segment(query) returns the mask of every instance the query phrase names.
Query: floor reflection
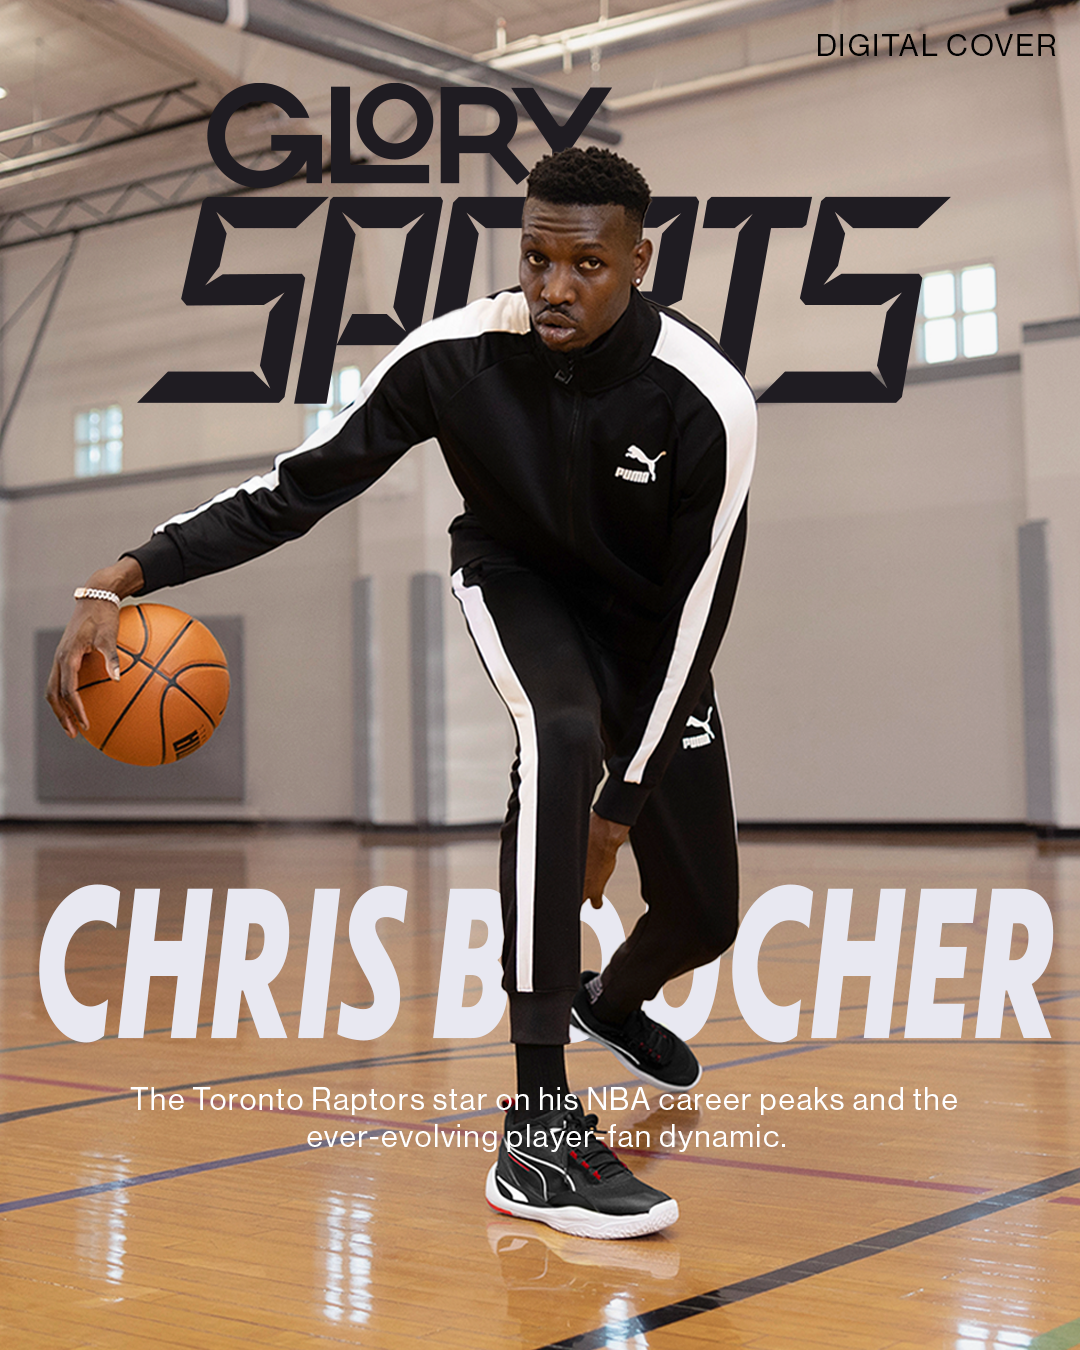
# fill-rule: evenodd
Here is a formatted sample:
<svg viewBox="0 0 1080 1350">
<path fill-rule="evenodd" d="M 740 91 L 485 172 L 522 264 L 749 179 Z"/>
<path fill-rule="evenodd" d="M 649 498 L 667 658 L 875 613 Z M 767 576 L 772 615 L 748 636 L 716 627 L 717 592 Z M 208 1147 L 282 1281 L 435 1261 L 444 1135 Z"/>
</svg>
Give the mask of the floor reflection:
<svg viewBox="0 0 1080 1350">
<path fill-rule="evenodd" d="M 582 1330 L 583 1308 L 595 1307 L 595 1321 L 616 1326 L 657 1301 L 663 1301 L 663 1293 L 650 1287 L 656 1282 L 670 1281 L 678 1275 L 680 1264 L 679 1248 L 661 1233 L 629 1242 L 600 1241 L 563 1234 L 543 1225 L 509 1218 L 488 1220 L 487 1240 L 498 1261 L 507 1296 L 508 1314 L 518 1320 L 525 1335 L 542 1314 L 546 1335 L 555 1338 L 552 1319 L 555 1308 L 564 1307 L 567 1316 L 557 1332 Z M 612 1342 L 638 1350 L 646 1350 L 648 1342 L 643 1334 Z M 641 1297 L 641 1285 L 650 1285 L 648 1298 Z"/>
<path fill-rule="evenodd" d="M 78 1250 L 83 1263 L 94 1277 L 116 1284 L 124 1282 L 128 1239 L 128 1208 L 130 1195 L 127 1188 L 119 1188 L 94 1198 L 80 1210 L 79 1223 Z M 91 1154 L 87 1159 L 87 1185 L 126 1179 L 131 1174 L 126 1162 Z"/>
<path fill-rule="evenodd" d="M 331 1191 L 326 1198 L 325 1286 L 323 1308 L 324 1314 L 329 1321 L 359 1325 L 367 1323 L 372 1311 L 371 1277 L 372 1273 L 372 1240 L 370 1230 L 372 1216 L 370 1208 L 356 1197 Z"/>
</svg>

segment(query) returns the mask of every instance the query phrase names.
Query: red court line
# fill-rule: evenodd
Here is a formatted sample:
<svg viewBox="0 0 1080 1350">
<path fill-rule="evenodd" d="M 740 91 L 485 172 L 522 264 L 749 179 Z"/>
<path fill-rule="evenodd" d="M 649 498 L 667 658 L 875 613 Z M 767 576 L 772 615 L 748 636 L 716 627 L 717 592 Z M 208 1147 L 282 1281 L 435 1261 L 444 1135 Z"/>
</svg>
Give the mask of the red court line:
<svg viewBox="0 0 1080 1350">
<path fill-rule="evenodd" d="M 649 1149 L 619 1148 L 619 1154 L 662 1160 L 802 1176 L 824 1179 L 977 1195 L 987 1194 L 991 1188 L 948 1183 L 843 1172 L 794 1166 L 715 1158 Z M 417 1130 L 436 1128 L 443 1124 L 442 1116 L 437 1121 L 402 1122 L 349 1114 L 290 1109 L 276 1114 L 292 1117 L 332 1120 L 345 1120 L 362 1125 L 369 1125 L 384 1130 Z M 130 1090 L 107 1085 L 78 1083 L 19 1075 L 0 1074 L 1 1079 L 84 1090 L 128 1095 Z M 180 1093 L 186 1102 L 197 1103 L 199 1097 Z M 271 1114 L 258 1107 L 242 1114 Z M 1080 1204 L 1080 1200 L 1065 1199 L 1059 1202 Z M 459 1123 L 455 1128 L 459 1132 L 467 1127 Z"/>
<path fill-rule="evenodd" d="M 385 1131 L 431 1128 L 427 1122 L 403 1122 L 343 1113 L 314 1111 L 302 1109 L 282 1108 L 271 1111 L 258 1106 L 249 1110 L 240 1107 L 236 1113 L 242 1116 L 254 1114 L 275 1114 L 291 1118 L 300 1117 L 324 1120 L 341 1120 L 374 1126 Z M 22 1075 L 0 1074 L 0 1080 L 6 1080 L 113 1094 L 120 1098 L 135 1098 L 130 1089 L 109 1085 L 77 1083 Z M 180 1095 L 186 1103 L 198 1103 L 198 1096 L 165 1089 L 169 1096 Z M 210 1108 L 213 1115 L 230 1115 L 230 1111 L 218 1111 Z M 460 1131 L 468 1127 L 459 1124 L 448 1128 Z M 260 1095 L 252 1093 L 237 1094 L 232 1095 Z M 210 1096 L 225 1095 L 211 1092 Z"/>
<path fill-rule="evenodd" d="M 4 1073 L 0 1073 L 0 1080 L 66 1088 L 95 1092 L 118 1093 L 128 1093 L 131 1089 L 97 1084 L 90 1084 L 22 1075 Z"/>
<path fill-rule="evenodd" d="M 742 1160 L 713 1158 L 652 1150 L 620 1147 L 617 1153 L 670 1161 L 683 1161 L 704 1165 L 806 1176 L 815 1178 L 914 1188 L 977 1195 L 988 1194 L 992 1188 L 864 1174 L 858 1174 L 786 1165 L 751 1162 Z"/>
</svg>

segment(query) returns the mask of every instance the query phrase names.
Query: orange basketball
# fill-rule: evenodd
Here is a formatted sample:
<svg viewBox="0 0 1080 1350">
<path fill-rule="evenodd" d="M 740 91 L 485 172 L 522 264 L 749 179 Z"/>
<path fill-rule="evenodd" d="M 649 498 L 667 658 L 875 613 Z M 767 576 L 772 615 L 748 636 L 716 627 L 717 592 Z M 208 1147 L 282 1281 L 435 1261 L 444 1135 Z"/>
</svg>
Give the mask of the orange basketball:
<svg viewBox="0 0 1080 1350">
<path fill-rule="evenodd" d="M 229 675 L 223 650 L 205 625 L 179 610 L 159 604 L 140 604 L 121 608 L 119 619 L 118 651 L 121 673 L 119 681 L 109 679 L 100 653 L 90 652 L 82 662 L 78 687 L 90 725 L 83 734 L 90 743 L 110 757 L 129 764 L 147 766 L 172 763 L 194 752 L 210 738 L 224 713 L 229 693 Z"/>
</svg>

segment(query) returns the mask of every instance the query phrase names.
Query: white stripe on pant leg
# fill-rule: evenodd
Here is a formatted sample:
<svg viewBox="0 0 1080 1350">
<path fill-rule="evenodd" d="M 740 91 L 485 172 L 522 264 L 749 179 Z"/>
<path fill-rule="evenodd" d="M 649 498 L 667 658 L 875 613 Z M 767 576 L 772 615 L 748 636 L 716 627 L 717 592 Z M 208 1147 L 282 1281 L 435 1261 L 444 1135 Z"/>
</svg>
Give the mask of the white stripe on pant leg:
<svg viewBox="0 0 1080 1350">
<path fill-rule="evenodd" d="M 519 773 L 515 884 L 517 907 L 515 983 L 520 992 L 533 992 L 533 934 L 534 928 L 538 782 L 538 746 L 534 709 L 507 656 L 493 618 L 485 603 L 480 586 L 464 586 L 462 570 L 452 575 L 453 590 L 462 607 L 467 624 L 495 687 L 514 720 L 519 742 Z"/>
<path fill-rule="evenodd" d="M 725 763 L 728 781 L 733 824 L 736 840 L 738 839 L 738 813 L 734 794 L 733 777 L 731 770 L 731 764 L 726 742 L 726 735 L 722 717 L 719 707 L 719 702 L 714 690 L 714 697 L 713 702 L 716 709 L 720 743 L 725 757 Z"/>
</svg>

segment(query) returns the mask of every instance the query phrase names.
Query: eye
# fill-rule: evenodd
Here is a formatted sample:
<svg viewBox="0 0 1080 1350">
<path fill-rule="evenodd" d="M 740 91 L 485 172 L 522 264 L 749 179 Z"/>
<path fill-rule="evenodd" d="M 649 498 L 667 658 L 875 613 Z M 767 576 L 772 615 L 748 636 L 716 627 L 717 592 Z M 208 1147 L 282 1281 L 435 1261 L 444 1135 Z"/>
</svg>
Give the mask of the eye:
<svg viewBox="0 0 1080 1350">
<path fill-rule="evenodd" d="M 581 260 L 578 265 L 579 269 L 586 272 L 594 272 L 599 270 L 604 266 L 600 259 L 594 257 L 590 257 Z"/>
<path fill-rule="evenodd" d="M 545 265 L 546 259 L 543 254 L 535 250 L 527 250 L 523 255 L 525 260 L 530 266 L 539 268 Z"/>
</svg>

